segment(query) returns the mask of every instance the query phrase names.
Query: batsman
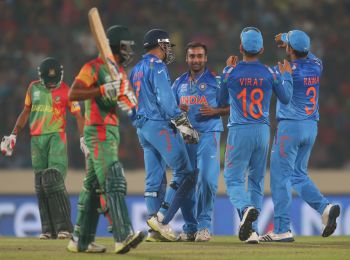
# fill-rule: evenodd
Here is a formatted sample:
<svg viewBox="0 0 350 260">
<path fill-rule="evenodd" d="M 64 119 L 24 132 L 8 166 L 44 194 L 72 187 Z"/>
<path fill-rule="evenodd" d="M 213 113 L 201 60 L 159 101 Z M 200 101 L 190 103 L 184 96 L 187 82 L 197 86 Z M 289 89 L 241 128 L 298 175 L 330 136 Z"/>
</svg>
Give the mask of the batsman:
<svg viewBox="0 0 350 260">
<path fill-rule="evenodd" d="M 26 124 L 29 118 L 30 133 L 31 137 L 31 150 L 32 164 L 35 174 L 35 188 L 38 201 L 42 230 L 39 239 L 48 239 L 57 238 L 61 239 L 70 238 L 73 229 L 71 221 L 71 208 L 69 199 L 64 182 L 67 170 L 67 148 L 65 128 L 66 128 L 66 108 L 68 107 L 77 120 L 79 131 L 81 135 L 80 141 L 83 152 L 87 155 L 88 151 L 85 145 L 83 134 L 84 119 L 80 113 L 80 107 L 78 102 L 72 102 L 68 100 L 68 96 L 69 86 L 62 81 L 63 77 L 63 67 L 55 58 L 49 57 L 42 61 L 38 69 L 39 80 L 32 81 L 27 90 L 24 108 L 17 120 L 11 135 L 3 138 L 1 144 L 1 151 L 6 156 L 12 156 L 17 137 Z"/>
<path fill-rule="evenodd" d="M 117 80 L 113 80 L 106 64 L 100 56 L 86 63 L 82 68 L 73 83 L 69 96 L 70 100 L 85 100 L 85 120 L 84 133 L 87 146 L 91 153 L 87 160 L 87 174 L 84 180 L 78 203 L 78 214 L 73 236 L 68 245 L 68 251 L 73 252 L 103 253 L 107 250 L 105 246 L 96 244 L 94 241 L 99 215 L 102 211 L 109 221 L 115 242 L 115 253 L 120 254 L 127 253 L 131 248 L 135 248 L 143 239 L 145 235 L 141 232 L 134 232 L 129 216 L 125 200 L 127 185 L 122 165 L 118 158 L 118 148 L 120 140 L 119 133 L 119 124 L 116 110 L 117 106 L 124 111 L 130 111 L 137 103 L 133 92 L 129 87 L 129 82 L 124 68 L 131 60 L 133 53 L 132 46 L 134 42 L 127 27 L 119 25 L 114 25 L 107 30 L 107 36 L 115 61 L 120 66 L 115 66 Z"/>
</svg>

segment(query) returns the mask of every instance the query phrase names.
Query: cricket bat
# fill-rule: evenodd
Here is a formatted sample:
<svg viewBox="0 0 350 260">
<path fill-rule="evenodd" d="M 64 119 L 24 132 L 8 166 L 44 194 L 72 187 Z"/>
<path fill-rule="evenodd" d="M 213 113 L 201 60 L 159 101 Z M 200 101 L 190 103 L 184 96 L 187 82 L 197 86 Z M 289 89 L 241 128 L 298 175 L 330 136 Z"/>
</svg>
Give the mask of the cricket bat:
<svg viewBox="0 0 350 260">
<path fill-rule="evenodd" d="M 115 60 L 112 52 L 102 23 L 100 17 L 98 10 L 95 6 L 94 8 L 91 8 L 88 14 L 89 21 L 92 34 L 102 59 L 106 65 L 110 75 L 112 81 L 119 79 L 119 73 L 117 72 L 118 66 Z"/>
</svg>

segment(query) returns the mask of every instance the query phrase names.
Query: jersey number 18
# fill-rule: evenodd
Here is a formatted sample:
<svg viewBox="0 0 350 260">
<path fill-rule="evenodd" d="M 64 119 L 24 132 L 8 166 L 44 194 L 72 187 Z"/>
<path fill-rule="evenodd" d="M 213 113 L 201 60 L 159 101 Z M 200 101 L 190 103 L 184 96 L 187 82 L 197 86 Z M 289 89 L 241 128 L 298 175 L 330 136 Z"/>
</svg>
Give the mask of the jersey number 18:
<svg viewBox="0 0 350 260">
<path fill-rule="evenodd" d="M 264 95 L 263 90 L 258 88 L 256 88 L 251 91 L 250 96 L 249 113 L 253 118 L 258 119 L 263 115 L 262 106 L 262 102 Z M 242 99 L 242 108 L 244 117 L 248 117 L 247 104 L 247 89 L 245 88 L 237 95 L 237 99 Z M 254 112 L 254 107 L 255 105 L 258 109 L 258 113 Z M 257 99 L 255 96 L 257 93 Z"/>
</svg>

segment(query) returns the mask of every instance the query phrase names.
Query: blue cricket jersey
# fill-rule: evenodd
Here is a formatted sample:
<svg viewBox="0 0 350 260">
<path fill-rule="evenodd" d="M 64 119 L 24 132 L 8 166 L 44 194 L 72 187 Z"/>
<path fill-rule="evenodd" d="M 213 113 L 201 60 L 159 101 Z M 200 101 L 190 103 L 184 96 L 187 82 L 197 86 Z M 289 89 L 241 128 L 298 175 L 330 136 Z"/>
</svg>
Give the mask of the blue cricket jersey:
<svg viewBox="0 0 350 260">
<path fill-rule="evenodd" d="M 319 94 L 320 78 L 323 70 L 322 61 L 312 54 L 310 52 L 306 59 L 300 59 L 294 60 L 291 64 L 293 72 L 293 94 L 290 103 L 286 104 L 277 101 L 277 107 L 276 114 L 277 120 L 281 120 L 285 119 L 290 120 L 312 120 L 319 121 L 319 104 L 318 106 Z"/>
<path fill-rule="evenodd" d="M 136 113 L 132 118 L 133 121 L 137 118 L 146 118 L 151 120 L 162 121 L 169 120 L 180 116 L 181 110 L 179 109 L 171 88 L 171 83 L 167 67 L 164 62 L 157 57 L 151 54 L 145 54 L 132 70 L 130 76 L 130 81 L 138 101 L 138 105 L 136 109 Z"/>
<path fill-rule="evenodd" d="M 248 62 L 240 61 L 235 68 L 231 66 L 224 68 L 220 90 L 220 106 L 230 105 L 230 115 L 228 125 L 228 127 L 235 125 L 246 124 L 270 124 L 269 119 L 269 110 L 272 91 L 274 91 L 280 101 L 286 104 L 290 101 L 292 95 L 293 87 L 292 77 L 289 73 L 285 73 L 283 76 L 269 67 L 257 61 Z"/>
<path fill-rule="evenodd" d="M 210 117 L 206 116 L 202 116 L 199 110 L 204 104 L 208 105 L 212 107 L 218 107 L 218 98 L 219 88 L 217 80 L 214 74 L 210 72 L 206 67 L 202 75 L 195 80 L 191 79 L 190 72 L 185 73 L 176 79 L 172 86 L 175 98 L 178 104 L 183 104 L 189 106 L 188 116 L 191 123 L 196 130 L 202 133 L 207 132 L 219 131 L 223 131 L 223 126 L 222 121 L 220 116 Z"/>
</svg>

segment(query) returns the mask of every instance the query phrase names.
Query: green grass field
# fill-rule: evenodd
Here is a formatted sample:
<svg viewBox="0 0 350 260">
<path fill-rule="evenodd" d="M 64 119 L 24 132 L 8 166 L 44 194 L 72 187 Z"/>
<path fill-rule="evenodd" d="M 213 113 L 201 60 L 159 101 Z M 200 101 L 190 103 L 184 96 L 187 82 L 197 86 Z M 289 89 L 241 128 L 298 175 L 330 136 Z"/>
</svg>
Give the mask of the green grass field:
<svg viewBox="0 0 350 260">
<path fill-rule="evenodd" d="M 18 238 L 0 237 L 0 260 L 15 259 L 19 259 L 23 260 L 32 259 L 42 259 L 51 260 L 58 259 L 62 260 L 69 259 L 114 259 L 118 258 L 133 259 L 235 259 L 306 259 L 350 259 L 350 237 L 331 237 L 327 238 L 317 237 L 297 237 L 295 243 L 261 243 L 257 245 L 248 245 L 239 241 L 237 237 L 228 237 L 218 236 L 208 243 L 186 243 L 182 242 L 164 243 L 150 243 L 144 242 L 136 249 L 131 250 L 127 255 L 116 255 L 112 253 L 113 247 L 112 238 L 98 238 L 97 242 L 108 246 L 108 253 L 100 254 L 90 254 L 84 253 L 74 254 L 66 251 L 67 240 L 63 241 L 55 240 L 47 241 L 43 241 L 33 238 Z"/>
</svg>

